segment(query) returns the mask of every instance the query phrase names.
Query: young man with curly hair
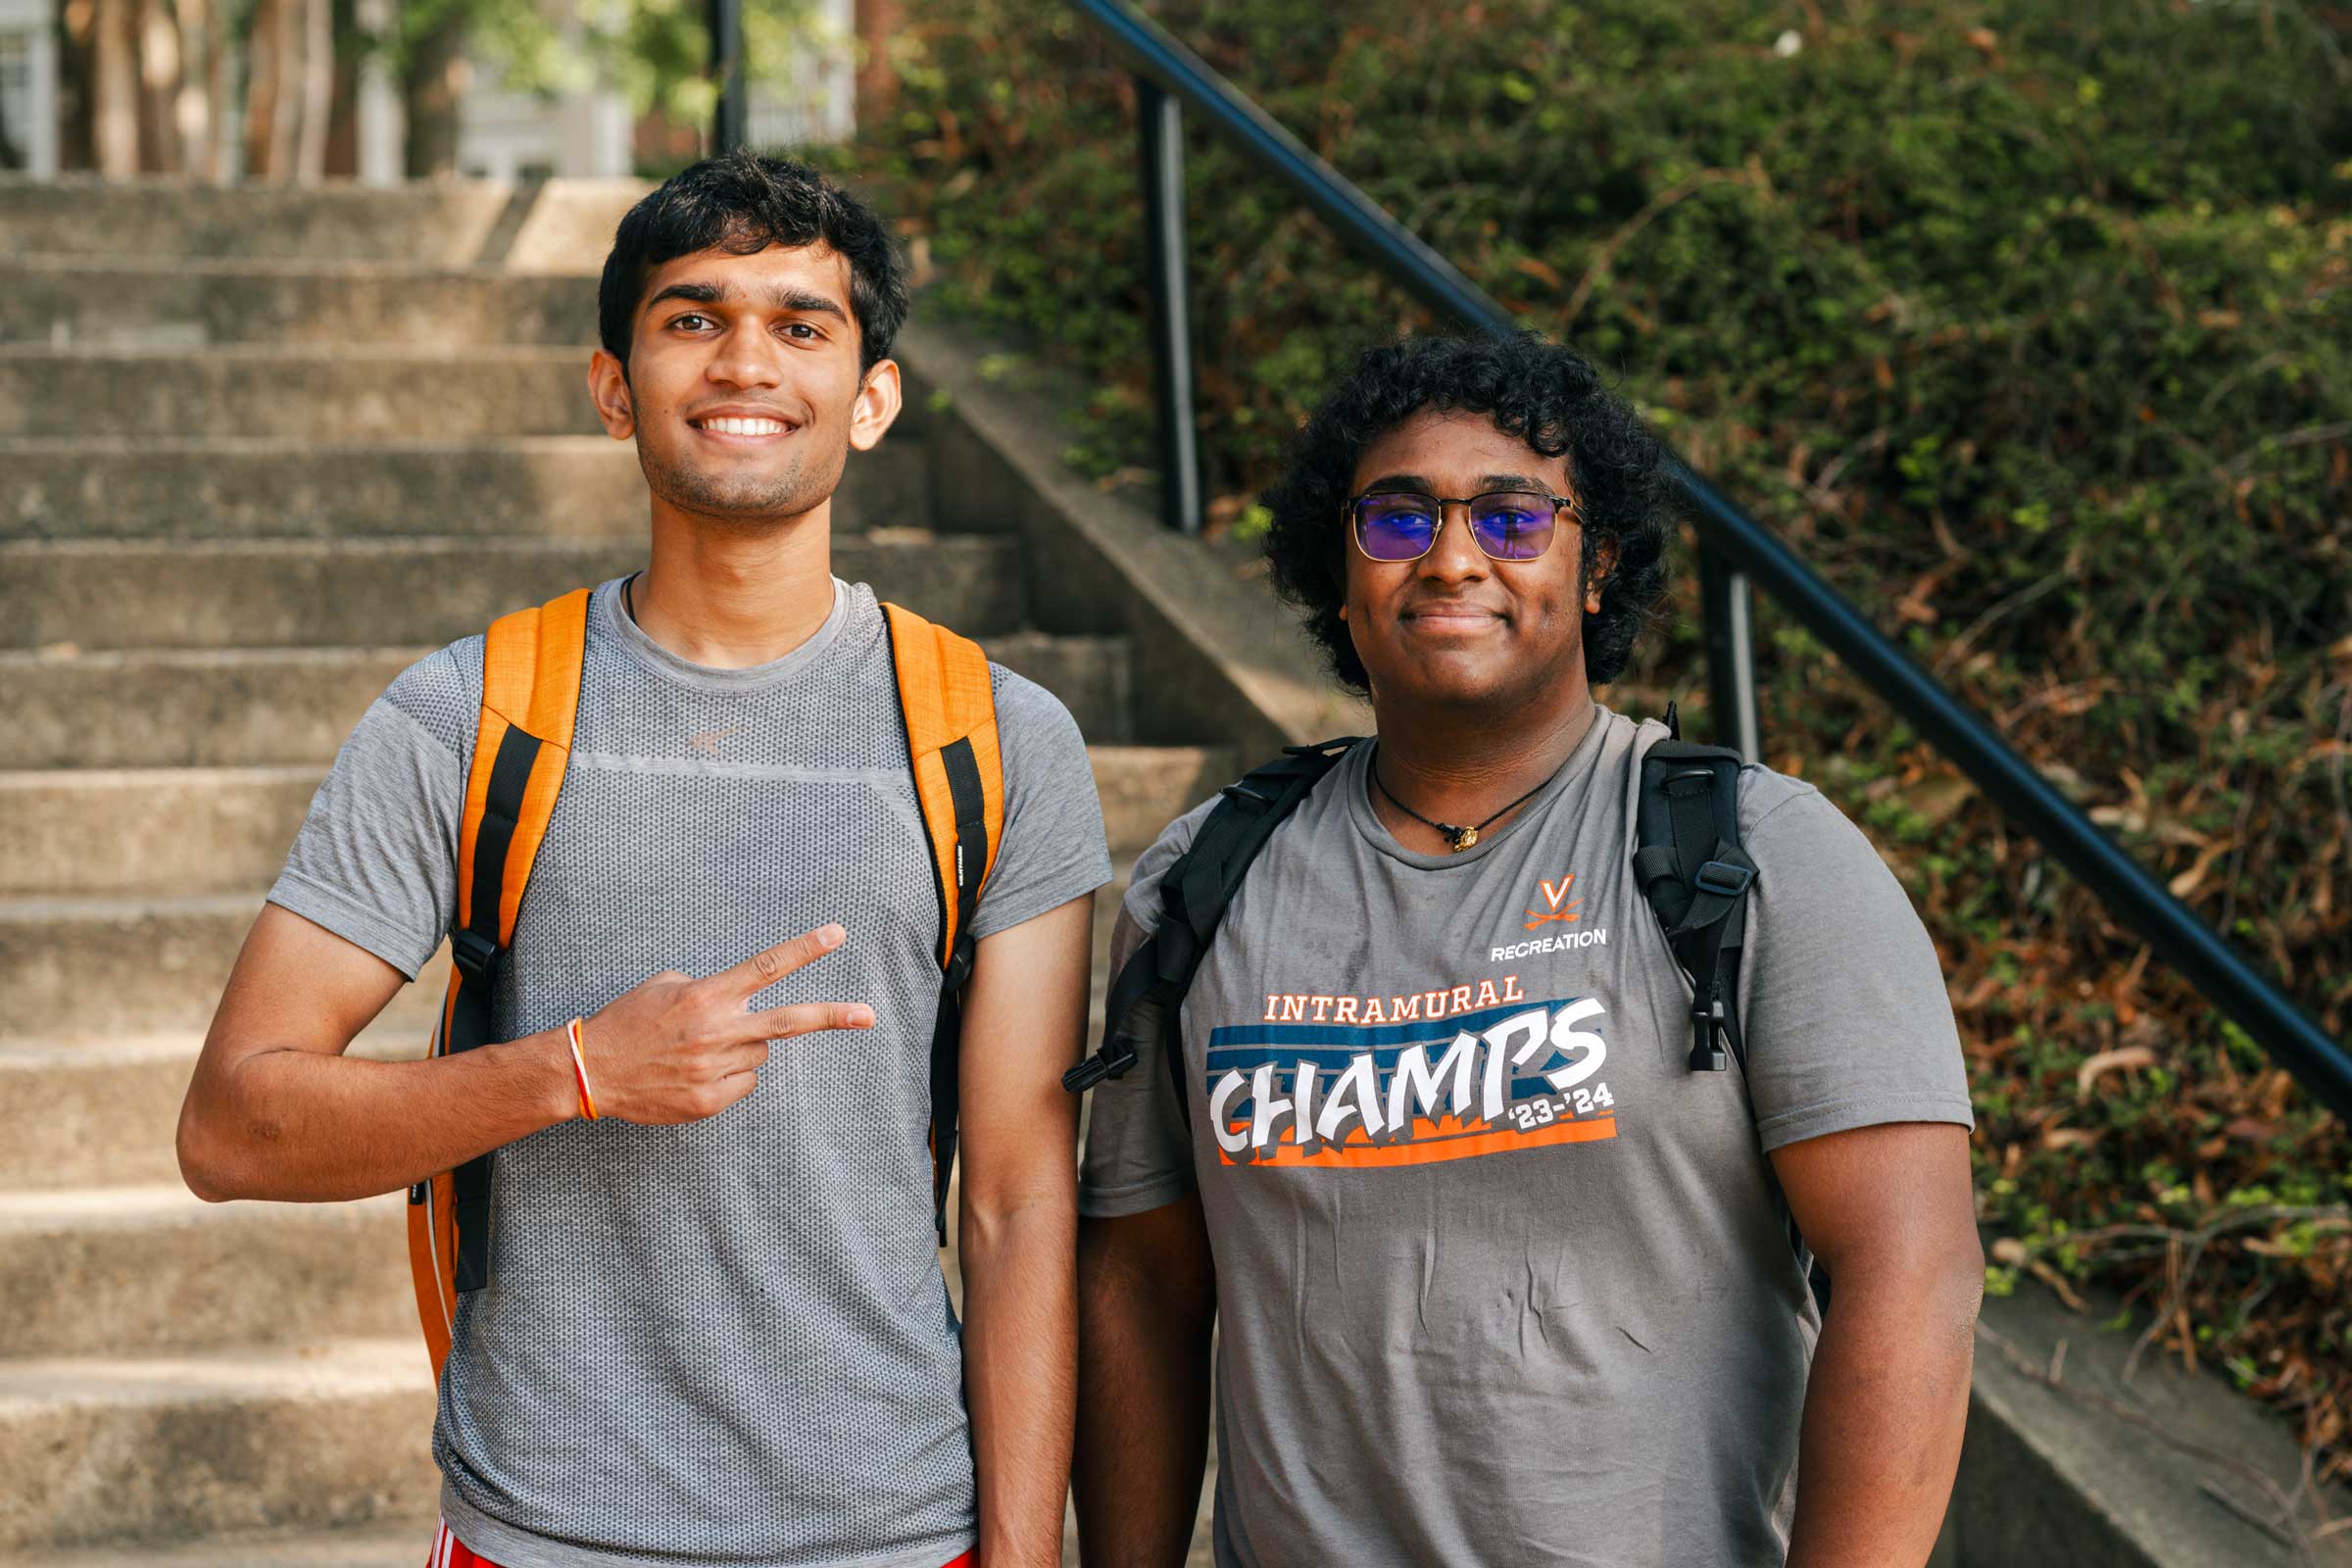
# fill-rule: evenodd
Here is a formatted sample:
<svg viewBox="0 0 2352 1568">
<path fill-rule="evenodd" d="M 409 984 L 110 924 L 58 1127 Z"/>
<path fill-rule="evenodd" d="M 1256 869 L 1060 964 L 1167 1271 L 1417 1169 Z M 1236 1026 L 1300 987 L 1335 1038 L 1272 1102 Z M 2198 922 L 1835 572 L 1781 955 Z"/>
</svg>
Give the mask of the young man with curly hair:
<svg viewBox="0 0 2352 1568">
<path fill-rule="evenodd" d="M 909 305 L 905 269 L 880 216 L 805 166 L 740 151 L 682 171 L 622 219 L 605 269 L 586 389 L 609 435 L 633 442 L 651 493 L 649 566 L 596 586 L 587 603 L 577 713 L 564 779 L 490 994 L 491 1044 L 416 1061 L 363 1059 L 346 1048 L 452 931 L 486 640 L 468 636 L 408 667 L 363 716 L 318 795 L 229 979 L 184 1106 L 178 1148 L 188 1184 L 207 1200 L 346 1200 L 402 1190 L 491 1152 L 487 1283 L 457 1298 L 432 1442 L 443 1483 L 432 1568 L 924 1568 L 1057 1564 L 1068 1471 L 1074 1345 L 1074 1114 L 1055 1081 L 1085 1031 L 1094 890 L 1110 871 L 1091 767 L 1076 724 L 1050 692 L 989 665 L 1004 788 L 1001 840 L 966 928 L 977 940 L 959 1021 L 963 1322 L 951 1305 L 933 1236 L 932 1047 L 941 999 L 944 904 L 913 778 L 886 614 L 871 588 L 833 576 L 830 503 L 851 452 L 872 453 L 901 409 L 893 340 Z"/>
<path fill-rule="evenodd" d="M 1957 1465 L 1983 1269 L 1971 1205 L 1964 1067 L 1935 951 L 1903 892 L 1861 834 L 1814 788 L 1757 765 L 1739 776 L 1740 834 L 1756 866 L 1738 997 L 1745 1058 L 1723 1073 L 1691 1070 L 1691 990 L 1632 872 L 1641 758 L 1666 731 L 1596 705 L 1661 589 L 1666 508 L 1660 446 L 1580 358 L 1543 341 L 1417 338 L 1367 353 L 1305 424 L 1269 498 L 1273 574 L 1345 683 L 1369 694 L 1379 733 L 1347 753 L 1266 845 L 1232 902 L 1180 1012 L 1181 1070 L 1143 1060 L 1097 1092 L 1081 1176 L 1079 1519 L 1089 1563 L 1171 1565 L 1184 1560 L 1202 1473 L 1214 1338 L 1218 1455 L 1213 1553 L 1222 1568 L 1302 1564 L 1880 1565 L 1925 1561 Z M 1159 919 L 1158 882 L 1208 811 L 1176 822 L 1141 859 L 1121 915 L 1118 962 Z M 1826 1321 L 1807 1283 L 1814 1256 L 1835 1281 Z"/>
</svg>

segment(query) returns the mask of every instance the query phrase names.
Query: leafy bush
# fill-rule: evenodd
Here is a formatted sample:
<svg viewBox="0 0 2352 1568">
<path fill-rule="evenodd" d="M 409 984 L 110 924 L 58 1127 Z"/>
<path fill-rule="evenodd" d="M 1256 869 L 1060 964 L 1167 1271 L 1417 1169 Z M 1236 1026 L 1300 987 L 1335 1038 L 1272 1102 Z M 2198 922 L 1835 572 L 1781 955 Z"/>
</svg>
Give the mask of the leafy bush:
<svg viewBox="0 0 2352 1568">
<path fill-rule="evenodd" d="M 2352 1006 L 2352 111 L 2344 18 L 2295 5 L 2090 0 L 1740 5 L 1724 0 L 1482 0 L 1452 8 L 1382 0 L 1161 0 L 1160 20 L 1526 320 L 1600 360 L 1687 455 L 1796 547 L 2343 1039 Z M 2352 1246 L 2345 1134 L 1800 631 L 1762 613 L 1767 748 L 1776 766 L 1814 778 L 1873 831 L 1941 946 L 1974 1077 L 1983 1212 L 2003 1235 L 1991 1280 L 2119 1283 L 2168 1353 L 2214 1360 L 2293 1412 L 2327 1467 L 2352 1474 Z M 1132 85 L 1107 47 L 1068 7 L 1040 0 L 911 0 L 895 108 L 864 132 L 853 171 L 886 188 L 942 304 L 1084 368 L 1094 391 L 1071 457 L 1099 473 L 1152 461 Z M 1431 321 L 1234 152 L 1196 133 L 1187 172 L 1203 440 L 1219 520 L 1238 518 L 1325 377 L 1360 344 Z M 1616 705 L 1704 710 L 1695 629 L 1687 618 L 1653 636 Z"/>
</svg>

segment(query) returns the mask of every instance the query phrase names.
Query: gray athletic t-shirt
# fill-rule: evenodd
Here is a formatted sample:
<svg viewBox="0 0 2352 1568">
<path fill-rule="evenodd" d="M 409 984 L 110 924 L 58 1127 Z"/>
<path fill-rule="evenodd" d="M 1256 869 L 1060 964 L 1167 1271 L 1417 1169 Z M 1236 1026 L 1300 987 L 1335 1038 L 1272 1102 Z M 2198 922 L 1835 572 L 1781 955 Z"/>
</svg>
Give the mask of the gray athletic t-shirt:
<svg viewBox="0 0 2352 1568">
<path fill-rule="evenodd" d="M 1405 851 L 1371 811 L 1365 745 L 1347 756 L 1273 837 L 1231 906 L 1180 1014 L 1194 1134 L 1188 1144 L 1156 1051 L 1096 1092 L 1081 1181 L 1082 1213 L 1140 1213 L 1199 1187 L 1215 1260 L 1218 1298 L 1216 1559 L 1223 1568 L 1280 1568 L 1314 1562 L 1652 1566 L 1778 1564 L 1786 1555 L 1803 1391 L 1819 1320 L 1766 1152 L 1796 1140 L 1897 1119 L 1972 1123 L 1961 1053 L 1936 954 L 1904 893 L 1863 836 L 1812 787 L 1756 766 L 1740 777 L 1740 830 L 1757 865 L 1740 989 L 1748 1069 L 1690 1072 L 1690 989 L 1630 871 L 1640 754 L 1666 731 L 1602 710 L 1560 771 L 1509 824 L 1459 855 Z M 1114 965 L 1157 920 L 1157 879 L 1196 832 L 1206 805 L 1175 823 L 1141 859 L 1120 921 Z"/>
<path fill-rule="evenodd" d="M 755 1094 L 713 1118 L 677 1127 L 571 1120 L 499 1150 L 493 1166 L 490 1286 L 460 1300 L 434 1433 L 446 1517 L 466 1544 L 512 1568 L 677 1563 L 937 1568 L 974 1543 L 975 1500 L 959 1345 L 932 1236 L 928 1058 L 939 985 L 937 893 L 908 763 L 885 621 L 869 588 L 840 584 L 824 627 L 783 659 L 742 670 L 701 667 L 664 651 L 621 612 L 615 578 L 593 593 L 573 756 L 492 1002 L 498 1039 L 562 1026 L 668 967 L 704 975 L 830 920 L 847 927 L 845 947 L 756 996 L 755 1008 L 829 1000 L 871 1002 L 877 1027 L 779 1041 Z M 479 709 L 482 639 L 476 635 L 411 665 L 364 716 L 320 788 L 270 899 L 416 975 L 451 926 L 460 815 Z M 1110 876 L 1102 818 L 1083 739 L 1062 705 L 1032 682 L 993 669 L 1005 785 L 1004 838 L 972 926 L 983 939 L 1095 889 Z"/>
</svg>

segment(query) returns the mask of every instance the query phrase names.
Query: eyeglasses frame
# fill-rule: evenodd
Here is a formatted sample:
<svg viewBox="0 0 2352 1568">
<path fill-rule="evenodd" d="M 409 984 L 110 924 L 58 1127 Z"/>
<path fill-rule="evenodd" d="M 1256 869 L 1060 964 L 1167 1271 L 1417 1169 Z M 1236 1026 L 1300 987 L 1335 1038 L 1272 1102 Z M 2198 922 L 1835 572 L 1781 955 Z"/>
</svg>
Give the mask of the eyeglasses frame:
<svg viewBox="0 0 2352 1568">
<path fill-rule="evenodd" d="M 1343 515 L 1350 541 L 1365 560 L 1376 564 L 1406 564 L 1426 558 L 1436 547 L 1455 506 L 1462 507 L 1465 526 L 1477 550 L 1492 562 L 1506 564 L 1525 564 L 1541 559 L 1551 548 L 1548 535 L 1543 550 L 1528 558 L 1496 557 L 1487 550 L 1469 523 L 1471 506 L 1491 496 L 1509 495 L 1541 496 L 1551 504 L 1556 524 L 1557 513 L 1565 509 L 1578 527 L 1585 525 L 1580 503 L 1575 497 L 1551 495 L 1544 491 L 1505 488 L 1482 492 L 1470 498 L 1446 498 L 1410 490 L 1383 490 L 1366 492 L 1347 499 L 1343 504 Z M 1357 510 L 1361 503 L 1384 496 L 1420 496 L 1437 503 L 1439 516 L 1428 545 L 1414 557 L 1397 559 L 1375 557 L 1363 546 Z"/>
</svg>

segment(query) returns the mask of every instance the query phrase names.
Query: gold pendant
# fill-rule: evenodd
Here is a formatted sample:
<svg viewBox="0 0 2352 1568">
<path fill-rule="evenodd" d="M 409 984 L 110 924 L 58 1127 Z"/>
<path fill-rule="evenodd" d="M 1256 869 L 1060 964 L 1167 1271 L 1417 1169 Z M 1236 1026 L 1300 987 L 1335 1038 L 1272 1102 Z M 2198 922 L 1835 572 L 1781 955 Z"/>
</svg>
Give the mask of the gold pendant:
<svg viewBox="0 0 2352 1568">
<path fill-rule="evenodd" d="M 1479 830 L 1475 827 L 1466 827 L 1458 831 L 1454 838 L 1452 847 L 1454 852 L 1458 853 L 1474 846 L 1479 841 Z"/>
</svg>

